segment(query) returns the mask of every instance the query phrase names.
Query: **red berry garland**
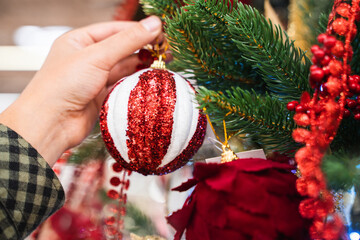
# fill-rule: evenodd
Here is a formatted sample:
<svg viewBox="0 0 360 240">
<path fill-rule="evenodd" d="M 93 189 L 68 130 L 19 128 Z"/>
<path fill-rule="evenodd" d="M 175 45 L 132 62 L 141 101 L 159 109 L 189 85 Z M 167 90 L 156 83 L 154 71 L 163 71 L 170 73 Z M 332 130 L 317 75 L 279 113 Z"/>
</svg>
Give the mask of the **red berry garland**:
<svg viewBox="0 0 360 240">
<path fill-rule="evenodd" d="M 294 120 L 298 125 L 307 128 L 298 128 L 293 131 L 293 137 L 295 141 L 306 145 L 298 150 L 295 157 L 301 176 L 297 181 L 297 189 L 300 194 L 308 197 L 299 204 L 299 212 L 305 217 L 314 219 L 310 230 L 311 237 L 315 239 L 337 240 L 344 229 L 341 218 L 334 211 L 333 196 L 326 187 L 325 177 L 321 170 L 321 161 L 331 142 L 334 138 L 343 117 L 350 116 L 352 112 L 355 119 L 360 121 L 360 98 L 350 99 L 354 94 L 360 94 L 360 77 L 356 75 L 349 76 L 351 71 L 349 64 L 353 53 L 350 43 L 357 31 L 355 22 L 358 18 L 360 0 L 353 0 L 351 5 L 344 1 L 336 0 L 332 12 L 329 17 L 327 32 L 318 36 L 319 45 L 315 45 L 311 48 L 313 64 L 310 69 L 309 83 L 314 90 L 312 98 L 307 92 L 303 93 L 300 103 L 293 101 L 288 103 L 287 110 L 295 110 Z M 339 41 L 337 37 L 345 40 L 345 42 Z"/>
</svg>

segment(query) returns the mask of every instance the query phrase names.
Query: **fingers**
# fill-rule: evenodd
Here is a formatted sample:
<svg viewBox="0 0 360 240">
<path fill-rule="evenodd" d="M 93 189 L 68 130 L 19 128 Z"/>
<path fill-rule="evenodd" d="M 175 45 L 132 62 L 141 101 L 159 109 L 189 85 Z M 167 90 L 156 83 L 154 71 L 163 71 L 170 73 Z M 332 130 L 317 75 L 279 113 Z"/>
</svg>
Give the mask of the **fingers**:
<svg viewBox="0 0 360 240">
<path fill-rule="evenodd" d="M 94 42 L 98 42 L 103 40 L 117 33 L 130 28 L 137 24 L 133 21 L 111 21 L 113 22 L 108 22 L 95 24 L 76 30 L 77 31 L 82 31 L 89 35 L 93 40 Z"/>
<path fill-rule="evenodd" d="M 107 38 L 106 39 L 88 47 L 86 55 L 87 53 L 88 60 L 92 62 L 96 66 L 102 69 L 107 70 L 111 70 L 115 64 L 126 57 L 130 55 L 135 51 L 145 45 L 153 41 L 161 32 L 161 22 L 159 18 L 154 16 L 151 16 L 139 22 L 134 24 L 131 28 L 121 31 Z"/>
</svg>

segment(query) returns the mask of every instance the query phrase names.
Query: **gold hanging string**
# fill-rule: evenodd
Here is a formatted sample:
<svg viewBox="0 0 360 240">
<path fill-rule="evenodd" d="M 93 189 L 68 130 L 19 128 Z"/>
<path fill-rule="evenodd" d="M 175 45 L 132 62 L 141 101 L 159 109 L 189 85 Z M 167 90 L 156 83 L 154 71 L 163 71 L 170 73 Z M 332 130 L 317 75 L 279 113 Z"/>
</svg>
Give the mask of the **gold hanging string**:
<svg viewBox="0 0 360 240">
<path fill-rule="evenodd" d="M 234 134 L 227 136 L 227 131 L 225 119 L 223 120 L 224 136 L 225 140 L 224 142 L 220 140 L 220 138 L 216 132 L 210 119 L 208 114 L 206 114 L 206 117 L 209 124 L 214 134 L 217 139 L 222 145 L 222 149 L 223 153 L 221 155 L 221 163 L 231 162 L 232 161 L 238 159 L 238 158 L 234 152 L 231 149 L 228 143 L 228 142 L 230 139 Z M 206 112 L 206 108 L 204 106 L 203 111 Z M 225 117 L 229 115 L 229 113 L 225 115 Z"/>
<path fill-rule="evenodd" d="M 169 46 L 169 45 L 165 38 L 163 42 L 160 47 L 158 40 L 158 39 L 156 40 L 157 42 L 154 47 L 148 50 L 152 53 L 153 56 L 158 58 L 158 60 L 155 60 L 151 66 L 151 68 L 156 69 L 161 69 L 165 70 L 166 69 L 165 62 L 164 63 L 163 58 L 165 61 L 166 57 L 166 51 L 168 50 Z"/>
</svg>

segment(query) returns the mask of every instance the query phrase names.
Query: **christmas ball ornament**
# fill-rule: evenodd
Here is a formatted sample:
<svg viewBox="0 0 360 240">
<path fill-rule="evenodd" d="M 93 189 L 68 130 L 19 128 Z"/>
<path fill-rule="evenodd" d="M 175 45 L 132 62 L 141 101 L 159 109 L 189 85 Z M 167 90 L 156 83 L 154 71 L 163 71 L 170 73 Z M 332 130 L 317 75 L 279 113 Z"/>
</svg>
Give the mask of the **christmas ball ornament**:
<svg viewBox="0 0 360 240">
<path fill-rule="evenodd" d="M 148 68 L 137 72 L 130 76 L 124 78 L 117 83 L 107 97 L 103 105 L 100 116 L 100 125 L 104 141 L 110 154 L 125 169 L 136 171 L 145 175 L 153 174 L 160 175 L 172 172 L 187 163 L 203 142 L 206 128 L 206 117 L 202 115 L 195 100 L 195 91 L 189 82 L 176 73 L 165 69 L 154 69 Z"/>
</svg>

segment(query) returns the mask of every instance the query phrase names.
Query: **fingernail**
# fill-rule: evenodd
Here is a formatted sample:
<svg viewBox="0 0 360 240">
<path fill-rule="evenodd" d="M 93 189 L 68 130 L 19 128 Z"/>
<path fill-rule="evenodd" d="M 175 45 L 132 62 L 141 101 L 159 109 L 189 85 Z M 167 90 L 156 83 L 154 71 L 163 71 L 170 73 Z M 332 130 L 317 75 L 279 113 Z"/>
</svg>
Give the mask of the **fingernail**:
<svg viewBox="0 0 360 240">
<path fill-rule="evenodd" d="M 139 22 L 143 25 L 144 28 L 150 32 L 152 32 L 156 30 L 161 26 L 161 22 L 159 18 L 155 16 L 151 16 L 144 19 Z"/>
</svg>

